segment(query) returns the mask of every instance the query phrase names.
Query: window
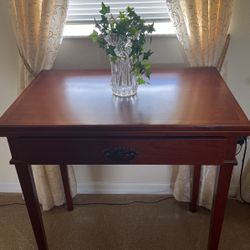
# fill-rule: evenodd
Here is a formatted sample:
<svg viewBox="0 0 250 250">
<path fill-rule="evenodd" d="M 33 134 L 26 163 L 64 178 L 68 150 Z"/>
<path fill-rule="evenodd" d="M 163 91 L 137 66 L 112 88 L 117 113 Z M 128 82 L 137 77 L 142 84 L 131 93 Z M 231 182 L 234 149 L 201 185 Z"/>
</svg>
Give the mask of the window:
<svg viewBox="0 0 250 250">
<path fill-rule="evenodd" d="M 130 0 L 126 1 L 118 0 L 103 0 L 103 2 L 111 8 L 111 12 L 116 16 L 120 11 L 125 10 L 127 6 L 134 7 L 136 12 L 148 22 L 154 21 L 155 25 L 155 30 L 154 35 L 175 34 L 174 28 L 170 20 L 165 0 Z M 101 8 L 101 4 L 102 0 L 69 0 L 69 5 L 64 33 L 64 36 L 86 36 L 90 35 L 94 28 L 94 18 L 98 20 L 100 18 L 99 11 Z"/>
</svg>

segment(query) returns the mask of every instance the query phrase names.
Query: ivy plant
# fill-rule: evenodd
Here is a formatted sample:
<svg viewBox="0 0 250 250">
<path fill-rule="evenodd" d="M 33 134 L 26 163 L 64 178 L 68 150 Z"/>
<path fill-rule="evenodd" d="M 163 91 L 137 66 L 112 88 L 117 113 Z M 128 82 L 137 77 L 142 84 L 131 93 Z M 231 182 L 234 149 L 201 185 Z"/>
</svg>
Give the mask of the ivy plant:
<svg viewBox="0 0 250 250">
<path fill-rule="evenodd" d="M 104 49 L 106 53 L 109 57 L 112 63 L 114 63 L 118 60 L 129 58 L 131 61 L 131 65 L 132 71 L 136 78 L 137 84 L 142 84 L 146 83 L 144 76 L 146 76 L 149 80 L 151 72 L 151 66 L 149 62 L 149 57 L 154 53 L 150 50 L 145 50 L 144 45 L 146 41 L 146 35 L 152 33 L 154 30 L 154 23 L 150 24 L 146 24 L 144 19 L 143 19 L 135 12 L 134 8 L 128 6 L 125 11 L 120 11 L 117 17 L 115 17 L 111 14 L 109 5 L 108 7 L 102 2 L 101 8 L 100 12 L 101 16 L 100 20 L 95 20 L 95 26 L 98 31 L 94 30 L 90 36 L 91 40 L 99 45 L 99 47 Z"/>
</svg>

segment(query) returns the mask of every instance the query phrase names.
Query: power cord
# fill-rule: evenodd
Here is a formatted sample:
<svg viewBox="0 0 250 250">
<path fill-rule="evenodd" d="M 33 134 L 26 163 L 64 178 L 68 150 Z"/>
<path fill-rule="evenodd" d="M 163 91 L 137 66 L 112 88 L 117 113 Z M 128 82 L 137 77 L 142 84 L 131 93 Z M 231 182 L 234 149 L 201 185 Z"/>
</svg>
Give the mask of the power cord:
<svg viewBox="0 0 250 250">
<path fill-rule="evenodd" d="M 123 206 L 135 204 L 146 204 L 144 205 L 151 204 L 156 204 L 171 198 L 173 198 L 173 196 L 168 196 L 157 200 L 151 201 L 136 200 L 128 202 L 114 203 L 110 202 L 112 203 L 106 202 L 98 202 L 82 203 L 76 203 L 72 205 L 75 205 L 83 206 L 92 205 L 104 205 L 119 206 Z"/>
<path fill-rule="evenodd" d="M 111 202 L 97 202 L 79 203 L 73 203 L 73 205 L 80 206 L 97 205 L 117 206 L 125 206 L 135 204 L 142 204 L 147 205 L 152 204 L 156 204 L 166 200 L 172 198 L 172 196 L 168 196 L 157 200 L 151 201 L 136 200 L 128 202 L 115 203 Z M 0 204 L 0 207 L 4 207 L 14 205 L 27 205 L 24 203 L 10 203 L 8 204 Z"/>
<path fill-rule="evenodd" d="M 0 204 L 0 207 L 5 207 L 15 205 L 27 205 L 24 203 L 10 203 L 8 204 Z"/>
<path fill-rule="evenodd" d="M 244 203 L 250 205 L 250 202 L 246 201 L 243 196 L 242 191 L 242 178 L 244 167 L 245 160 L 247 149 L 247 137 L 245 137 L 243 138 L 244 142 L 245 143 L 243 143 L 245 147 L 244 146 L 244 150 L 241 163 L 240 178 L 240 198 L 243 202 Z M 241 147 L 240 152 L 242 148 L 242 144 Z"/>
</svg>

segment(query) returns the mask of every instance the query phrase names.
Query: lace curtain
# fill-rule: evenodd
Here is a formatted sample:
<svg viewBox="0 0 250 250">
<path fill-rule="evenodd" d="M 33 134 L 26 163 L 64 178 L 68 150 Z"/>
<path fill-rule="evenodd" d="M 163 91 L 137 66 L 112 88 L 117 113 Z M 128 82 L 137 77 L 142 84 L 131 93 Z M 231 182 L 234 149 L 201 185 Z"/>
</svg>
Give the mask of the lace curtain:
<svg viewBox="0 0 250 250">
<path fill-rule="evenodd" d="M 9 0 L 10 6 L 10 11 L 18 48 L 21 60 L 20 71 L 20 90 L 23 90 L 40 71 L 44 69 L 51 69 L 53 65 L 60 46 L 64 24 L 66 18 L 68 2 L 67 0 Z M 33 166 L 33 172 L 39 200 L 44 210 L 49 210 L 55 205 L 62 205 L 65 201 L 64 191 L 59 168 L 58 166 L 45 165 L 47 166 Z M 72 166 L 68 168 L 72 196 L 76 195 L 76 182 Z"/>
<path fill-rule="evenodd" d="M 166 0 L 172 21 L 176 29 L 176 33 L 185 53 L 187 60 L 191 66 L 212 66 L 217 67 L 219 64 L 225 44 L 232 14 L 233 0 Z M 199 205 L 212 209 L 211 208 L 212 204 L 216 169 L 214 166 L 202 166 L 200 190 Z M 177 200 L 184 201 L 190 201 L 190 166 L 179 166 L 179 167 L 174 186 L 174 195 Z"/>
</svg>

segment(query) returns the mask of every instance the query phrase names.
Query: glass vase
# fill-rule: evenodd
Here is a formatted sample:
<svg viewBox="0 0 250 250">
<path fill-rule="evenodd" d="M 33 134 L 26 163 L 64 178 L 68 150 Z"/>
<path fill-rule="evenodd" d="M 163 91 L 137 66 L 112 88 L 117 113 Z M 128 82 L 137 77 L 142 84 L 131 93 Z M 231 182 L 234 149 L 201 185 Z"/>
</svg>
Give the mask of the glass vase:
<svg viewBox="0 0 250 250">
<path fill-rule="evenodd" d="M 128 58 L 124 59 L 118 59 L 115 63 L 111 62 L 111 82 L 113 94 L 117 96 L 124 97 L 132 96 L 136 94 L 137 92 L 137 85 L 135 77 L 132 71 L 131 70 L 131 60 Z"/>
</svg>

